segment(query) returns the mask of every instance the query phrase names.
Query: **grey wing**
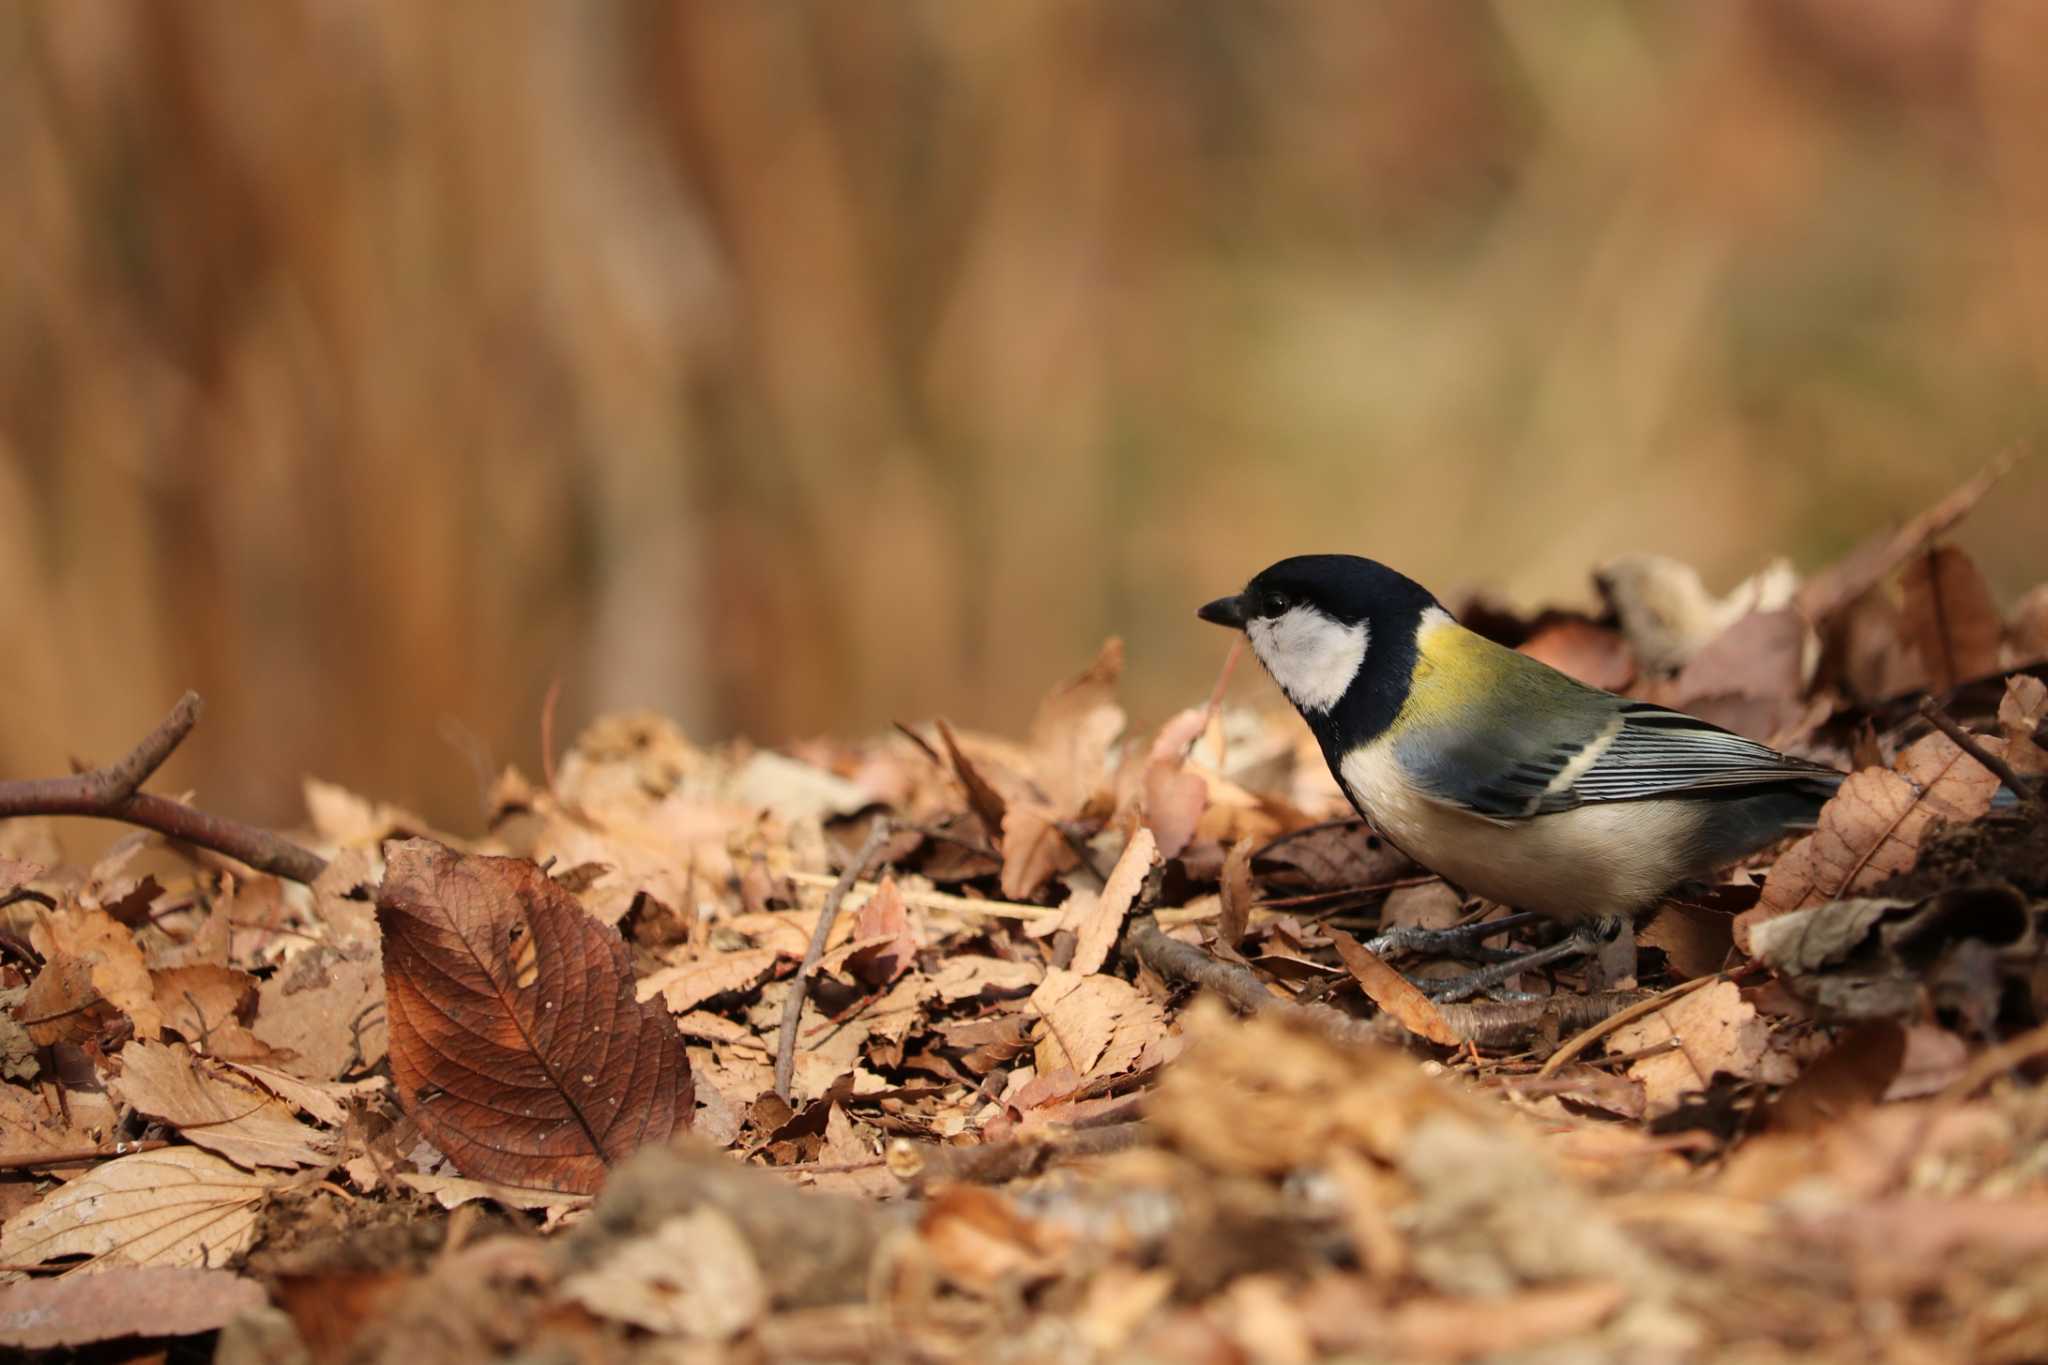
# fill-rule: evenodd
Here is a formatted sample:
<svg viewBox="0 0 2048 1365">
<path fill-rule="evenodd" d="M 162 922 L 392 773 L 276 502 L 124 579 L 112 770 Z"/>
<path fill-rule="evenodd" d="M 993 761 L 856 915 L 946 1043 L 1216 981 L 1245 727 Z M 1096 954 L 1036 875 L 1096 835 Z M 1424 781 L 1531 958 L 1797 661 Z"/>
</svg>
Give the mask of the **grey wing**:
<svg viewBox="0 0 2048 1365">
<path fill-rule="evenodd" d="M 1843 774 L 1793 757 L 1685 714 L 1596 692 L 1580 695 L 1578 707 L 1545 711 L 1543 723 L 1496 729 L 1482 749 L 1465 736 L 1426 755 L 1411 755 L 1430 776 L 1427 786 L 1436 799 L 1495 821 L 1509 822 L 1598 802 L 1630 801 L 1687 791 L 1719 790 L 1803 781 L 1830 787 Z"/>
</svg>

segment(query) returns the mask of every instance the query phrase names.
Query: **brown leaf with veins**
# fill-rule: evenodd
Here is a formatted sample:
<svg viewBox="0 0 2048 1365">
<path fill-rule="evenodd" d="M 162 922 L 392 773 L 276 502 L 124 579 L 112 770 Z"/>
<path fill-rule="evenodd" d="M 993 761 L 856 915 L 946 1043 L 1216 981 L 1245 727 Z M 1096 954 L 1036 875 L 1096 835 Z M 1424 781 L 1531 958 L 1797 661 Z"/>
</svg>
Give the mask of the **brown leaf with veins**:
<svg viewBox="0 0 2048 1365">
<path fill-rule="evenodd" d="M 1946 692 L 1960 683 L 1997 670 L 2003 622 L 1984 576 L 1968 554 L 1955 546 L 1937 546 L 1908 563 L 1901 577 L 1903 592 L 1902 628 L 1927 671 L 1928 684 L 1935 692 Z"/>
<path fill-rule="evenodd" d="M 1343 963 L 1365 993 L 1378 1007 L 1416 1035 L 1440 1045 L 1453 1046 L 1463 1041 L 1438 1008 L 1424 993 L 1346 932 L 1330 927 L 1328 933 Z"/>
<path fill-rule="evenodd" d="M 119 1054 L 123 1072 L 108 1085 L 121 1102 L 173 1126 L 188 1140 L 249 1168 L 316 1166 L 332 1158 L 333 1137 L 299 1122 L 289 1107 L 252 1083 L 216 1072 L 181 1043 L 162 1044 L 139 1041 L 131 1043 Z"/>
<path fill-rule="evenodd" d="M 213 1154 L 193 1147 L 174 1147 L 121 1157 L 102 1163 L 9 1218 L 0 1230 L 0 1261 L 27 1265 L 74 1254 L 142 1265 L 195 1266 L 218 1264 L 244 1252 L 255 1239 L 260 1206 L 280 1184 L 276 1174 L 249 1173 Z"/>
<path fill-rule="evenodd" d="M 156 1002 L 167 1028 L 211 1056 L 240 1061 L 261 1061 L 273 1055 L 273 1049 L 248 1031 L 259 993 L 259 981 L 249 973 L 216 964 L 159 968 L 152 971 Z"/>
<path fill-rule="evenodd" d="M 1101 970 L 1115 944 L 1126 916 L 1158 854 L 1152 832 L 1141 826 L 1136 830 L 1109 876 L 1101 893 L 1079 926 L 1077 946 L 1070 967 L 1076 975 L 1089 975 Z"/>
<path fill-rule="evenodd" d="M 462 855 L 424 839 L 386 845 L 388 869 L 376 903 L 383 939 L 392 1073 L 403 1108 L 464 1176 L 589 1194 L 601 1186 L 611 1165 L 643 1146 L 664 1141 L 689 1123 L 694 1095 L 684 1042 L 661 1006 L 636 1000 L 630 956 L 619 934 L 586 914 L 574 897 L 525 860 Z"/>
<path fill-rule="evenodd" d="M 1850 775 L 1821 811 L 1815 831 L 1788 848 L 1767 873 L 1759 903 L 1735 918 L 1734 941 L 1746 953 L 1751 951 L 1749 934 L 1755 925 L 1782 914 L 1858 894 L 1890 876 L 1910 870 L 1937 820 L 1967 822 L 1987 812 L 1999 781 L 1940 733 L 1927 735 L 1899 755 L 1896 771 L 1870 767 Z M 1996 752 L 2005 741 L 1986 739 L 1979 742 Z"/>
<path fill-rule="evenodd" d="M 67 956 L 86 963 L 94 989 L 104 1000 L 130 1017 L 137 1037 L 155 1039 L 161 1031 L 162 1017 L 155 1001 L 155 991 L 140 948 L 129 931 L 100 909 L 66 908 L 41 916 L 32 931 L 32 943 L 48 962 Z"/>
<path fill-rule="evenodd" d="M 51 957 L 39 971 L 16 1007 L 16 1017 L 36 1047 L 49 1047 L 61 1042 L 80 1044 L 99 1036 L 121 1017 L 120 1012 L 100 995 L 92 980 L 91 963 L 79 958 L 62 955 Z"/>
<path fill-rule="evenodd" d="M 2048 749 L 2040 741 L 2048 735 L 2048 687 L 2040 679 L 2025 675 L 2017 675 L 2009 679 L 1998 712 L 1998 720 L 2008 745 L 2005 758 L 2021 774 L 2038 773 L 2048 769 Z"/>
</svg>

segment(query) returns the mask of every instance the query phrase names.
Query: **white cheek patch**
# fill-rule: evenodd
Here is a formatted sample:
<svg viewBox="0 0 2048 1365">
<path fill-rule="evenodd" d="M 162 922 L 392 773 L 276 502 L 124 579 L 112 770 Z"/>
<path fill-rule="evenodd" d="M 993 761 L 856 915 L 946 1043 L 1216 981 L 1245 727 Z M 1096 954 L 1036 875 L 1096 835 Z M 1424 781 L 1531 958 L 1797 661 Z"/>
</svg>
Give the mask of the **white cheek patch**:
<svg viewBox="0 0 2048 1365">
<path fill-rule="evenodd" d="M 1363 664 L 1368 644 L 1368 631 L 1364 622 L 1348 625 L 1337 621 L 1311 607 L 1297 606 L 1277 617 L 1252 619 L 1245 627 L 1254 651 L 1274 680 L 1297 706 L 1307 711 L 1327 712 L 1343 697 Z"/>
</svg>

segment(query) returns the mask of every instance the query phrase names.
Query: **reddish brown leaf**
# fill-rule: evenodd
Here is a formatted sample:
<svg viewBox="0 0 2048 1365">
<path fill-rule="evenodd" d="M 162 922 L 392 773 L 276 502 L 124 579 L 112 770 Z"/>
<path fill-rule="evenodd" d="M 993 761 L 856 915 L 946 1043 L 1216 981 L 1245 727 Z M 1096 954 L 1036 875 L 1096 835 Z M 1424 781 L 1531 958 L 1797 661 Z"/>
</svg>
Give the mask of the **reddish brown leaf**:
<svg viewBox="0 0 2048 1365">
<path fill-rule="evenodd" d="M 917 941 L 910 931 L 907 911 L 893 876 L 885 876 L 870 897 L 861 904 L 855 919 L 853 938 L 867 944 L 848 955 L 845 966 L 857 977 L 873 987 L 888 986 L 914 965 Z"/>
<path fill-rule="evenodd" d="M 1220 888 L 1220 908 L 1216 938 L 1218 948 L 1234 955 L 1248 929 L 1251 910 L 1255 895 L 1251 866 L 1254 843 L 1249 839 L 1240 839 L 1231 848 L 1225 859 Z"/>
<path fill-rule="evenodd" d="M 1638 665 L 1631 647 L 1619 632 L 1579 618 L 1564 618 L 1538 630 L 1532 637 L 1518 646 L 1519 652 L 1539 660 L 1588 685 L 1612 691 L 1623 691 L 1635 680 Z"/>
<path fill-rule="evenodd" d="M 1823 622 L 1874 586 L 1922 548 L 1959 522 L 2015 463 L 2010 455 L 1995 460 L 1990 467 L 1893 532 L 1878 534 L 1827 569 L 1809 578 L 1801 587 L 1794 602 L 1808 621 Z"/>
<path fill-rule="evenodd" d="M 1145 824 L 1154 833 L 1162 858 L 1177 858 L 1193 839 L 1208 803 L 1208 784 L 1201 775 L 1187 770 L 1178 756 L 1148 760 L 1143 775 Z"/>
<path fill-rule="evenodd" d="M 1681 706 L 1709 696 L 1734 696 L 1771 699 L 1800 697 L 1804 690 L 1802 663 L 1807 627 L 1797 612 L 1786 610 L 1746 614 L 1715 637 L 1688 662 L 1679 674 L 1677 694 Z"/>
<path fill-rule="evenodd" d="M 1329 928 L 1328 933 L 1346 967 L 1372 1001 L 1417 1036 L 1442 1045 L 1455 1045 L 1463 1041 L 1435 1005 L 1416 987 L 1343 930 Z"/>
<path fill-rule="evenodd" d="M 988 831 L 1003 830 L 1007 804 L 1004 798 L 964 754 L 950 725 L 942 718 L 936 722 L 946 753 L 956 775 L 966 793 L 970 807 Z"/>
<path fill-rule="evenodd" d="M 388 870 L 377 900 L 383 934 L 392 1071 L 402 1106 L 463 1174 L 482 1180 L 583 1193 L 595 1192 L 615 1161 L 688 1125 L 694 1096 L 684 1043 L 660 1005 L 637 1003 L 630 958 L 619 933 L 590 917 L 570 894 L 525 860 L 466 856 L 422 839 L 387 845 Z"/>
<path fill-rule="evenodd" d="M 1981 571 L 1965 552 L 1953 546 L 1938 546 L 1909 562 L 1902 577 L 1904 595 L 1903 630 L 1927 671 L 1930 688 L 1944 693 L 1962 682 L 1997 670 L 2002 624 L 1998 609 Z"/>
<path fill-rule="evenodd" d="M 1857 1026 L 1839 1038 L 1829 1050 L 1813 1061 L 1770 1107 L 1768 1123 L 1783 1131 L 1811 1131 L 1836 1123 L 1850 1110 L 1878 1103 L 1900 1072 L 1906 1053 L 1906 1032 L 1893 1021 L 1876 1021 Z"/>
</svg>

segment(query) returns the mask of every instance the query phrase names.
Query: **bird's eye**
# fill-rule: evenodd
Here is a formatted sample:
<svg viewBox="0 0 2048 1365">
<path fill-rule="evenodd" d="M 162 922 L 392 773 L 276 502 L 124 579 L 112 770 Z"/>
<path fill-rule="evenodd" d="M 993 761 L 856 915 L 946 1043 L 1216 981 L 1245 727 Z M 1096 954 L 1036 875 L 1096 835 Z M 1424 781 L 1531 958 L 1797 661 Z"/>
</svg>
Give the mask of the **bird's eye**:
<svg viewBox="0 0 2048 1365">
<path fill-rule="evenodd" d="M 1265 616 L 1277 616 L 1286 612 L 1293 605 L 1292 600 L 1286 593 L 1275 591 L 1268 591 L 1263 597 L 1261 604 L 1261 614 Z"/>
</svg>

